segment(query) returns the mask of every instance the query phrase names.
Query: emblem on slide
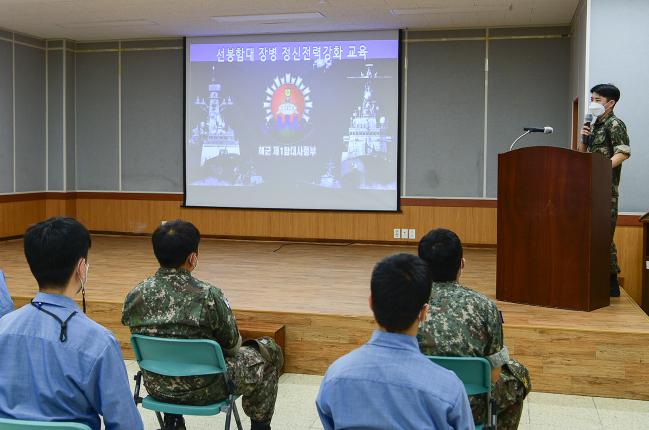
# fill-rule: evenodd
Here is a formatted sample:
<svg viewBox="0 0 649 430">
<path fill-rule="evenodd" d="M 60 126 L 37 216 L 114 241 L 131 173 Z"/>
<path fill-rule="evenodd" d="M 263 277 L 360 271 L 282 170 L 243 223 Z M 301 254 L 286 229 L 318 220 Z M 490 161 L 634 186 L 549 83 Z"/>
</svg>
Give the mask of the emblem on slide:
<svg viewBox="0 0 649 430">
<path fill-rule="evenodd" d="M 292 76 L 289 72 L 282 77 L 276 76 L 271 85 L 266 88 L 265 95 L 265 100 L 263 104 L 266 115 L 265 119 L 268 126 L 285 138 L 296 138 L 300 136 L 303 129 L 310 121 L 310 114 L 313 104 L 311 97 L 311 91 L 300 76 Z"/>
</svg>

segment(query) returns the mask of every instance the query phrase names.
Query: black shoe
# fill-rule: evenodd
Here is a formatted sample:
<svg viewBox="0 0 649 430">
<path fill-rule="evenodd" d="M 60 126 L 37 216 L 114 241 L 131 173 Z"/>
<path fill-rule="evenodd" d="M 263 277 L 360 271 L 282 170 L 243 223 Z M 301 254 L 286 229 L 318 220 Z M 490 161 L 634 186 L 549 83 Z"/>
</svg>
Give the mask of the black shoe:
<svg viewBox="0 0 649 430">
<path fill-rule="evenodd" d="M 251 420 L 251 430 L 271 430 L 270 421 L 266 422 L 262 422 Z"/>
<path fill-rule="evenodd" d="M 619 297 L 620 295 L 620 291 L 617 279 L 617 274 L 611 274 L 610 277 L 610 297 Z"/>
<path fill-rule="evenodd" d="M 164 416 L 164 430 L 186 430 L 184 418 L 182 415 L 173 414 L 165 413 Z"/>
</svg>

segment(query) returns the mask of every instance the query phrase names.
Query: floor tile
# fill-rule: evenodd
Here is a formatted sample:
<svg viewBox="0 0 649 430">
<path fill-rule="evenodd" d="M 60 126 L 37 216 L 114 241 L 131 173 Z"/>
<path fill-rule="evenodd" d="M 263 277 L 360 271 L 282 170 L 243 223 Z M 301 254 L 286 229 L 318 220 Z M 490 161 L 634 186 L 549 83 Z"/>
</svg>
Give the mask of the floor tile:
<svg viewBox="0 0 649 430">
<path fill-rule="evenodd" d="M 525 401 L 519 430 L 649 430 L 649 401 L 643 401 L 532 392 Z M 281 376 L 275 413 L 272 424 L 273 430 L 321 430 L 322 426 L 317 415 L 315 400 L 323 376 L 286 373 Z M 226 416 L 222 414 L 212 417 L 186 417 L 187 430 L 218 429 L 223 428 Z M 155 430 L 159 428 L 155 415 L 152 411 L 144 410 L 139 406 L 145 425 L 145 430 Z M 134 386 L 133 375 L 138 371 L 137 362 L 130 360 L 125 361 L 132 390 Z M 240 398 L 237 402 L 243 428 L 250 429 L 250 419 L 244 414 Z M 142 396 L 147 394 L 142 386 Z M 231 428 L 236 429 L 233 419 Z"/>
</svg>

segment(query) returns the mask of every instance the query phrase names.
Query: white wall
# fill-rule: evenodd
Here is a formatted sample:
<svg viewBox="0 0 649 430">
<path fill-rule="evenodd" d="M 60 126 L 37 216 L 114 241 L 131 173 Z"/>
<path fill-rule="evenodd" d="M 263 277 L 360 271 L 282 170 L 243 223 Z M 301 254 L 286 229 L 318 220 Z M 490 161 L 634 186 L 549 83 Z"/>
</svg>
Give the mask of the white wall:
<svg viewBox="0 0 649 430">
<path fill-rule="evenodd" d="M 620 191 L 620 210 L 627 212 L 649 212 L 649 146 L 646 140 L 644 126 L 649 116 L 649 27 L 649 0 L 590 0 L 590 30 L 588 84 L 589 88 L 598 83 L 613 83 L 621 90 L 621 100 L 615 110 L 616 115 L 625 122 L 630 136 L 632 157 L 624 163 Z"/>
<path fill-rule="evenodd" d="M 587 70 L 587 32 L 588 28 L 587 24 L 588 4 L 589 0 L 581 0 L 575 11 L 571 27 L 571 43 L 570 66 L 570 104 L 575 98 L 579 99 L 580 118 L 584 116 L 586 112 L 586 108 L 585 97 L 589 88 L 586 88 Z"/>
</svg>

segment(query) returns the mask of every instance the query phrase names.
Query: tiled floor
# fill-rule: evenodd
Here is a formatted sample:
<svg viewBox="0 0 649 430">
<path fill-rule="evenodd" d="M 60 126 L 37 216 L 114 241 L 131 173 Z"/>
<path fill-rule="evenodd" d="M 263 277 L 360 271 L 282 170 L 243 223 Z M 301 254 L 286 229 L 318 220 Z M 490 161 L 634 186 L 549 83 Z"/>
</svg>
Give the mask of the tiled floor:
<svg viewBox="0 0 649 430">
<path fill-rule="evenodd" d="M 526 430 L 649 430 L 649 401 L 642 401 L 552 394 L 534 392 L 527 397 L 519 429 Z M 322 376 L 285 374 L 281 377 L 275 414 L 272 424 L 273 430 L 295 430 L 322 429 L 317 414 L 314 403 Z M 224 415 L 213 417 L 186 417 L 187 430 L 222 429 L 224 424 Z M 146 430 L 159 429 L 154 413 L 140 407 Z M 238 405 L 244 429 L 250 429 L 249 419 L 244 415 L 239 399 Z M 137 364 L 132 361 L 126 361 L 128 373 L 131 378 L 137 370 Z M 236 428 L 233 421 L 231 428 Z"/>
</svg>

